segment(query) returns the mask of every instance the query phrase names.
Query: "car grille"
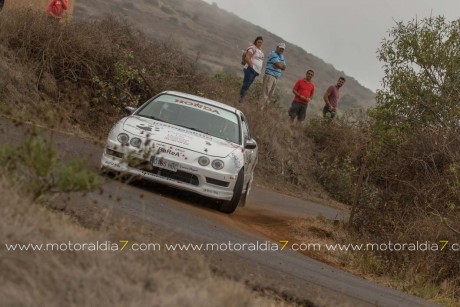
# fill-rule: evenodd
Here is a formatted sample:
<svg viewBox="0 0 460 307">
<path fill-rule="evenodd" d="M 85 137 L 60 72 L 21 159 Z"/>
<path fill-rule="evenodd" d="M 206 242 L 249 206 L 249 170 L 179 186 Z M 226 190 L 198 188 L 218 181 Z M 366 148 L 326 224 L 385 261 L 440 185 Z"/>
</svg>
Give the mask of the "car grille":
<svg viewBox="0 0 460 307">
<path fill-rule="evenodd" d="M 160 176 L 165 177 L 179 181 L 197 186 L 199 185 L 198 177 L 195 175 L 185 172 L 179 170 L 175 172 L 166 169 L 162 169 L 157 167 L 153 167 L 153 170 L 150 172 Z"/>
<path fill-rule="evenodd" d="M 118 158 L 123 158 L 124 154 L 110 149 L 108 148 L 106 148 L 106 154 L 117 157 Z"/>
<path fill-rule="evenodd" d="M 165 169 L 154 167 L 147 161 L 136 158 L 134 158 L 127 162 L 129 166 L 154 174 L 182 182 L 190 184 L 197 186 L 199 185 L 199 181 L 197 176 L 183 171 L 177 170 L 176 172 Z"/>
</svg>

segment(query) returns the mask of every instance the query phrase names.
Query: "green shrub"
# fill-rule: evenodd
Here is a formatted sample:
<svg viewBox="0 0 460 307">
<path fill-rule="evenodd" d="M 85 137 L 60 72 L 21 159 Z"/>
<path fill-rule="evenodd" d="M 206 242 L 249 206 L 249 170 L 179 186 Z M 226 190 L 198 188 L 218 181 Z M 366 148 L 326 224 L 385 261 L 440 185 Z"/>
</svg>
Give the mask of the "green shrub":
<svg viewBox="0 0 460 307">
<path fill-rule="evenodd" d="M 99 187 L 102 182 L 99 176 L 95 173 L 86 169 L 86 162 L 79 160 L 71 160 L 64 163 L 59 157 L 51 143 L 38 136 L 29 136 L 22 145 L 16 147 L 9 145 L 0 146 L 0 170 L 5 177 L 19 186 L 22 190 L 31 195 L 35 199 L 55 193 L 83 191 L 89 191 Z"/>
</svg>

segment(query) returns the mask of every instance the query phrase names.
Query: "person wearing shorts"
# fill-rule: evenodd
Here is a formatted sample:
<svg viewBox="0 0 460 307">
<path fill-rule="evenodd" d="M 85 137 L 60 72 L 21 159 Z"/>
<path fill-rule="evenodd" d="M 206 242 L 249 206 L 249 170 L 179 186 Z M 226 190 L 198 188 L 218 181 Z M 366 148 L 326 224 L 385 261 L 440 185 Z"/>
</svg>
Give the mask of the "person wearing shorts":
<svg viewBox="0 0 460 307">
<path fill-rule="evenodd" d="M 307 70 L 305 78 L 299 79 L 295 84 L 293 89 L 293 93 L 295 96 L 290 108 L 288 114 L 292 122 L 297 118 L 298 122 L 305 120 L 306 115 L 306 111 L 309 103 L 313 97 L 315 88 L 314 84 L 311 80 L 314 75 L 314 70 Z"/>
</svg>

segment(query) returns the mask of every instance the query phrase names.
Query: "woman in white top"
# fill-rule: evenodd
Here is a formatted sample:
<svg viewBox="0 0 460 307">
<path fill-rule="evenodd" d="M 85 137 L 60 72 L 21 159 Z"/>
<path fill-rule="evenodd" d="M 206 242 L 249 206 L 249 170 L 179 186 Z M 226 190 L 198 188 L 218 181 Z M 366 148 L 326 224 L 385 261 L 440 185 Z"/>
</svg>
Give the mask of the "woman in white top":
<svg viewBox="0 0 460 307">
<path fill-rule="evenodd" d="M 241 103 L 247 91 L 257 76 L 261 73 L 264 59 L 264 52 L 260 49 L 263 43 L 263 38 L 259 35 L 254 41 L 252 45 L 247 48 L 246 57 L 246 63 L 243 70 L 244 72 L 244 77 L 242 86 L 240 92 L 240 97 L 239 102 Z"/>
</svg>

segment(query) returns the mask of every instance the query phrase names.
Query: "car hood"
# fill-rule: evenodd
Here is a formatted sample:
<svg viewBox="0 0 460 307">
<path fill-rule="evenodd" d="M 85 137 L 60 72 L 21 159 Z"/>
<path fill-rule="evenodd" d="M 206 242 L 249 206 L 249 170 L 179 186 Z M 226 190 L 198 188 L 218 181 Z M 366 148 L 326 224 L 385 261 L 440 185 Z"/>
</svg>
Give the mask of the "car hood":
<svg viewBox="0 0 460 307">
<path fill-rule="evenodd" d="M 123 125 L 123 130 L 141 138 L 148 138 L 154 141 L 197 152 L 206 155 L 224 158 L 237 149 L 241 150 L 242 146 L 231 142 L 196 131 L 167 123 L 133 115 L 135 116 L 128 116 Z"/>
</svg>

